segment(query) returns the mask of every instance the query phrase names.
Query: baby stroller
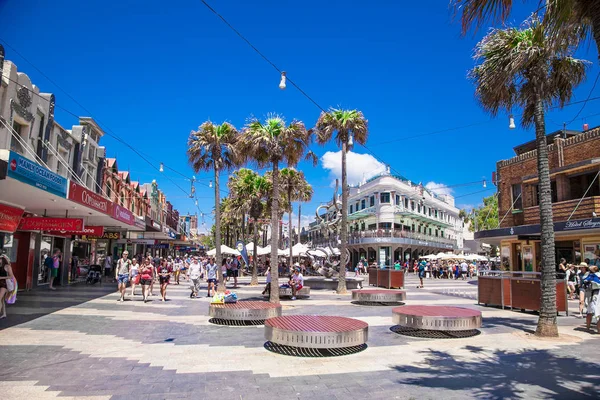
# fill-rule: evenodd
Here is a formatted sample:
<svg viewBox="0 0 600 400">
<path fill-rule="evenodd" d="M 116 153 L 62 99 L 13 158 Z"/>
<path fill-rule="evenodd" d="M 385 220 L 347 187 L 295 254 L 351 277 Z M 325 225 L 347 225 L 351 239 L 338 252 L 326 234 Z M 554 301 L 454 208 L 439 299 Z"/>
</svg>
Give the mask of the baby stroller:
<svg viewBox="0 0 600 400">
<path fill-rule="evenodd" d="M 100 265 L 91 265 L 87 276 L 86 283 L 87 284 L 92 284 L 92 285 L 101 281 L 101 276 L 102 269 Z"/>
</svg>

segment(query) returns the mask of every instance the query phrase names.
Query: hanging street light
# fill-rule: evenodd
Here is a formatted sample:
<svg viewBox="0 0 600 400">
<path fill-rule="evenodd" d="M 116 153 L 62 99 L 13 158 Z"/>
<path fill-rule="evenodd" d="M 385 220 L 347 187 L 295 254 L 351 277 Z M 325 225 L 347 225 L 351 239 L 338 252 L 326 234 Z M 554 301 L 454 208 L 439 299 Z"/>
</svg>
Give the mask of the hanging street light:
<svg viewBox="0 0 600 400">
<path fill-rule="evenodd" d="M 164 164 L 162 162 L 160 163 L 159 172 L 163 173 L 161 172 L 164 172 Z"/>
<path fill-rule="evenodd" d="M 509 115 L 509 129 L 514 129 L 516 128 L 515 121 L 513 115 Z"/>
<path fill-rule="evenodd" d="M 287 72 L 283 71 L 281 73 L 281 78 L 279 86 L 280 89 L 282 90 L 286 89 L 286 73 Z"/>
</svg>

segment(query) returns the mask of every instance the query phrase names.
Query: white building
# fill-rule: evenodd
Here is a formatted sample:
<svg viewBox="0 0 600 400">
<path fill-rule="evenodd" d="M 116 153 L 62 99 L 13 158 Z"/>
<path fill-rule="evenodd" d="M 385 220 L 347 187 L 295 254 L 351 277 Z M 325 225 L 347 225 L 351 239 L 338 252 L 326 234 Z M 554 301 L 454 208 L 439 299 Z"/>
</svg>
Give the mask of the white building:
<svg viewBox="0 0 600 400">
<path fill-rule="evenodd" d="M 380 264 L 390 265 L 396 260 L 411 260 L 423 255 L 446 251 L 457 251 L 463 249 L 463 222 L 459 215 L 459 209 L 454 206 L 454 199 L 450 194 L 438 195 L 426 189 L 421 185 L 416 185 L 405 179 L 386 172 L 376 176 L 350 189 L 348 204 L 349 246 L 353 264 L 362 257 Z M 317 222 L 310 226 L 309 239 L 315 245 L 325 244 L 328 240 L 320 231 Z M 331 216 L 331 206 L 327 216 Z"/>
</svg>

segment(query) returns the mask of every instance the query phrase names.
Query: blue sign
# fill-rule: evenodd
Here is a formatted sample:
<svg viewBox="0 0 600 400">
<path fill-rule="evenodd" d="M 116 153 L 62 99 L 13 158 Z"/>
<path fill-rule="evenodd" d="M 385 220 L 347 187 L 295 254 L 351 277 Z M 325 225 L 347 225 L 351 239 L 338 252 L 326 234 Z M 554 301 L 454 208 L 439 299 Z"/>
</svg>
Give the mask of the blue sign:
<svg viewBox="0 0 600 400">
<path fill-rule="evenodd" d="M 246 265 L 249 265 L 247 252 L 245 243 L 241 240 L 236 243 L 236 248 L 240 253 Z"/>
<path fill-rule="evenodd" d="M 14 152 L 10 151 L 7 175 L 21 182 L 31 185 L 60 197 L 66 198 L 67 192 L 67 179 Z"/>
</svg>

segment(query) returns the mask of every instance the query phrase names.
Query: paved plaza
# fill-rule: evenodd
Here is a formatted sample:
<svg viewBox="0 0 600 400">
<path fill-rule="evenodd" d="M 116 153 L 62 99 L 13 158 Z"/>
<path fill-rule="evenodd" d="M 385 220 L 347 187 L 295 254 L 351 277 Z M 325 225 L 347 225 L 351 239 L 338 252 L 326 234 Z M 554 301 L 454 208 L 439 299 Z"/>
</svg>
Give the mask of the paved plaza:
<svg viewBox="0 0 600 400">
<path fill-rule="evenodd" d="M 0 322 L 0 391 L 2 399 L 88 399 L 92 400 L 179 399 L 349 399 L 556 398 L 567 399 L 600 397 L 599 335 L 592 335 L 581 328 L 584 321 L 573 316 L 559 318 L 561 338 L 557 340 L 537 340 L 527 332 L 535 329 L 537 317 L 533 314 L 476 306 L 476 282 L 427 280 L 425 289 L 416 289 L 416 279 L 410 274 L 407 279 L 407 304 L 456 305 L 482 310 L 484 320 L 480 335 L 471 338 L 436 340 L 407 337 L 392 332 L 391 307 L 360 306 L 352 304 L 349 295 L 341 296 L 329 291 L 312 291 L 310 299 L 282 302 L 284 315 L 297 314 L 337 315 L 356 318 L 369 323 L 368 349 L 356 354 L 329 358 L 299 358 L 271 353 L 264 348 L 264 326 L 230 327 L 208 323 L 208 298 L 190 299 L 187 284 L 169 286 L 169 301 L 162 304 L 157 296 L 144 305 L 140 295 L 121 304 L 112 285 L 94 286 L 78 285 L 53 292 L 42 290 L 20 294 L 17 304 L 9 307 L 9 318 Z M 242 278 L 243 287 L 236 292 L 242 299 L 259 298 L 262 287 L 248 287 L 248 278 Z M 571 301 L 571 311 L 574 315 L 578 305 Z"/>
</svg>

